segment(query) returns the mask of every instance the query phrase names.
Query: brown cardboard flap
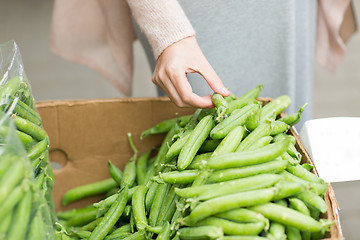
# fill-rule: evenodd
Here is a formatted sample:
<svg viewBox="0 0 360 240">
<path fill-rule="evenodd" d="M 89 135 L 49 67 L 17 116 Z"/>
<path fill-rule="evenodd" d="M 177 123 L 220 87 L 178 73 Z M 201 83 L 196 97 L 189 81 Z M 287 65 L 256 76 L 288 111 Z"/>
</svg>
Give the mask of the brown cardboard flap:
<svg viewBox="0 0 360 240">
<path fill-rule="evenodd" d="M 160 121 L 176 117 L 176 113 L 183 115 L 194 113 L 194 108 L 178 108 L 166 98 L 132 98 L 130 99 L 115 99 L 80 101 L 69 101 L 41 102 L 36 106 L 43 120 L 44 127 L 49 135 L 50 139 L 50 161 L 57 161 L 64 167 L 60 170 L 55 170 L 54 200 L 58 211 L 78 207 L 95 200 L 99 201 L 100 197 L 76 202 L 64 207 L 60 204 L 61 197 L 67 190 L 80 185 L 101 180 L 110 177 L 107 168 L 107 161 L 110 160 L 122 169 L 133 153 L 128 143 L 127 132 L 132 133 L 134 142 L 140 153 L 144 152 L 161 144 L 164 135 L 154 136 L 148 139 L 140 140 L 140 132 L 153 126 Z"/>
</svg>

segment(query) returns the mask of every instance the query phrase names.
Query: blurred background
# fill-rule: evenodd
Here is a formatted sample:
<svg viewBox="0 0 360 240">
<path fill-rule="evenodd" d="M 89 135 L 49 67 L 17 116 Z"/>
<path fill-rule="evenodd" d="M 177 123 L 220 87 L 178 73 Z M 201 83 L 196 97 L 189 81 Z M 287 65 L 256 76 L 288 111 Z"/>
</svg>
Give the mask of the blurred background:
<svg viewBox="0 0 360 240">
<path fill-rule="evenodd" d="M 37 101 L 48 100 L 73 99 L 116 98 L 124 96 L 101 76 L 89 68 L 66 61 L 51 52 L 49 46 L 50 29 L 53 1 L 45 0 L 1 0 L 0 9 L 0 43 L 11 40 L 15 40 L 19 46 L 27 76 L 31 84 L 33 93 Z M 332 74 L 315 63 L 314 70 L 314 118 L 335 117 L 339 116 L 346 117 L 360 117 L 360 33 L 358 32 L 349 42 L 347 46 L 347 52 L 336 72 Z M 359 239 L 357 229 L 360 223 L 360 181 L 337 183 L 333 184 L 338 202 L 341 209 L 340 213 L 344 236 L 348 239 Z M 156 96 L 155 88 L 151 81 L 151 72 L 141 45 L 137 40 L 134 45 L 135 53 L 133 97 L 149 97 Z M 357 17 L 360 17 L 360 0 L 354 0 L 354 4 Z"/>
</svg>

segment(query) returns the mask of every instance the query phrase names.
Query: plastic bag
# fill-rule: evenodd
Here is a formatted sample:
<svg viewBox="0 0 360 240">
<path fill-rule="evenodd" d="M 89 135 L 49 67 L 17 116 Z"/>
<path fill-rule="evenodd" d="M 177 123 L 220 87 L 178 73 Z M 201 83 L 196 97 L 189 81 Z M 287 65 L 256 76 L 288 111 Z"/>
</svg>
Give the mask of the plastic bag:
<svg viewBox="0 0 360 240">
<path fill-rule="evenodd" d="M 38 184 L 42 184 L 35 180 L 31 163 L 28 159 L 26 150 L 25 150 L 12 121 L 8 115 L 0 112 L 0 179 L 0 239 L 54 239 L 54 234 L 53 225 L 51 217 L 51 212 L 45 196 L 40 190 Z"/>
<path fill-rule="evenodd" d="M 44 193 L 51 211 L 51 216 L 53 216 L 53 224 L 55 221 L 55 210 L 52 198 L 52 193 L 54 181 L 52 168 L 48 156 L 49 139 L 47 134 L 43 128 L 41 118 L 35 109 L 34 100 L 29 83 L 26 77 L 19 49 L 14 40 L 0 45 L 0 110 L 13 119 L 17 130 L 16 132 L 22 143 L 26 151 L 26 156 L 31 160 L 31 164 L 37 181 L 43 181 L 39 185 Z M 6 134 L 7 129 L 4 127 L 0 130 L 0 134 Z"/>
</svg>

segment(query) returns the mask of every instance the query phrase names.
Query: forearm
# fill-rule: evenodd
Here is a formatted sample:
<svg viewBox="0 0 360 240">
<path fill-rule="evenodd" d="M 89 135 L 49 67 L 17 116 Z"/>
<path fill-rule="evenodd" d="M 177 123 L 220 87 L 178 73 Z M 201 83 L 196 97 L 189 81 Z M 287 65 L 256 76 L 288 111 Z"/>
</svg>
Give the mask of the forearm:
<svg viewBox="0 0 360 240">
<path fill-rule="evenodd" d="M 152 48 L 155 59 L 157 59 L 160 55 L 167 47 L 176 42 L 187 37 L 195 35 L 195 32 L 180 5 L 176 0 L 127 0 L 129 6 L 135 20 L 147 38 Z"/>
</svg>

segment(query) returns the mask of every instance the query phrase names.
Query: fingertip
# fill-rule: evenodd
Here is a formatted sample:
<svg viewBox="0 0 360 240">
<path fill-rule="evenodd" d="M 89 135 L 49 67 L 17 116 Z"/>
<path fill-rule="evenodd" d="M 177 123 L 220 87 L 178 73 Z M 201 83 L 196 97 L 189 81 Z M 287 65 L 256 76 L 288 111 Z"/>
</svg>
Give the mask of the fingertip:
<svg viewBox="0 0 360 240">
<path fill-rule="evenodd" d="M 196 107 L 203 108 L 209 108 L 213 106 L 212 99 L 211 100 L 211 95 L 208 95 L 201 97 L 195 94 L 193 94 L 192 97 L 192 105 Z"/>
<path fill-rule="evenodd" d="M 221 90 L 221 93 L 220 94 L 224 96 L 228 96 L 232 93 L 225 87 L 224 86 Z"/>
<path fill-rule="evenodd" d="M 201 108 L 213 108 L 214 106 L 214 104 L 213 104 L 211 95 L 209 94 L 210 95 L 206 95 L 200 98 L 204 99 L 203 100 L 201 106 L 202 104 Z"/>
</svg>

